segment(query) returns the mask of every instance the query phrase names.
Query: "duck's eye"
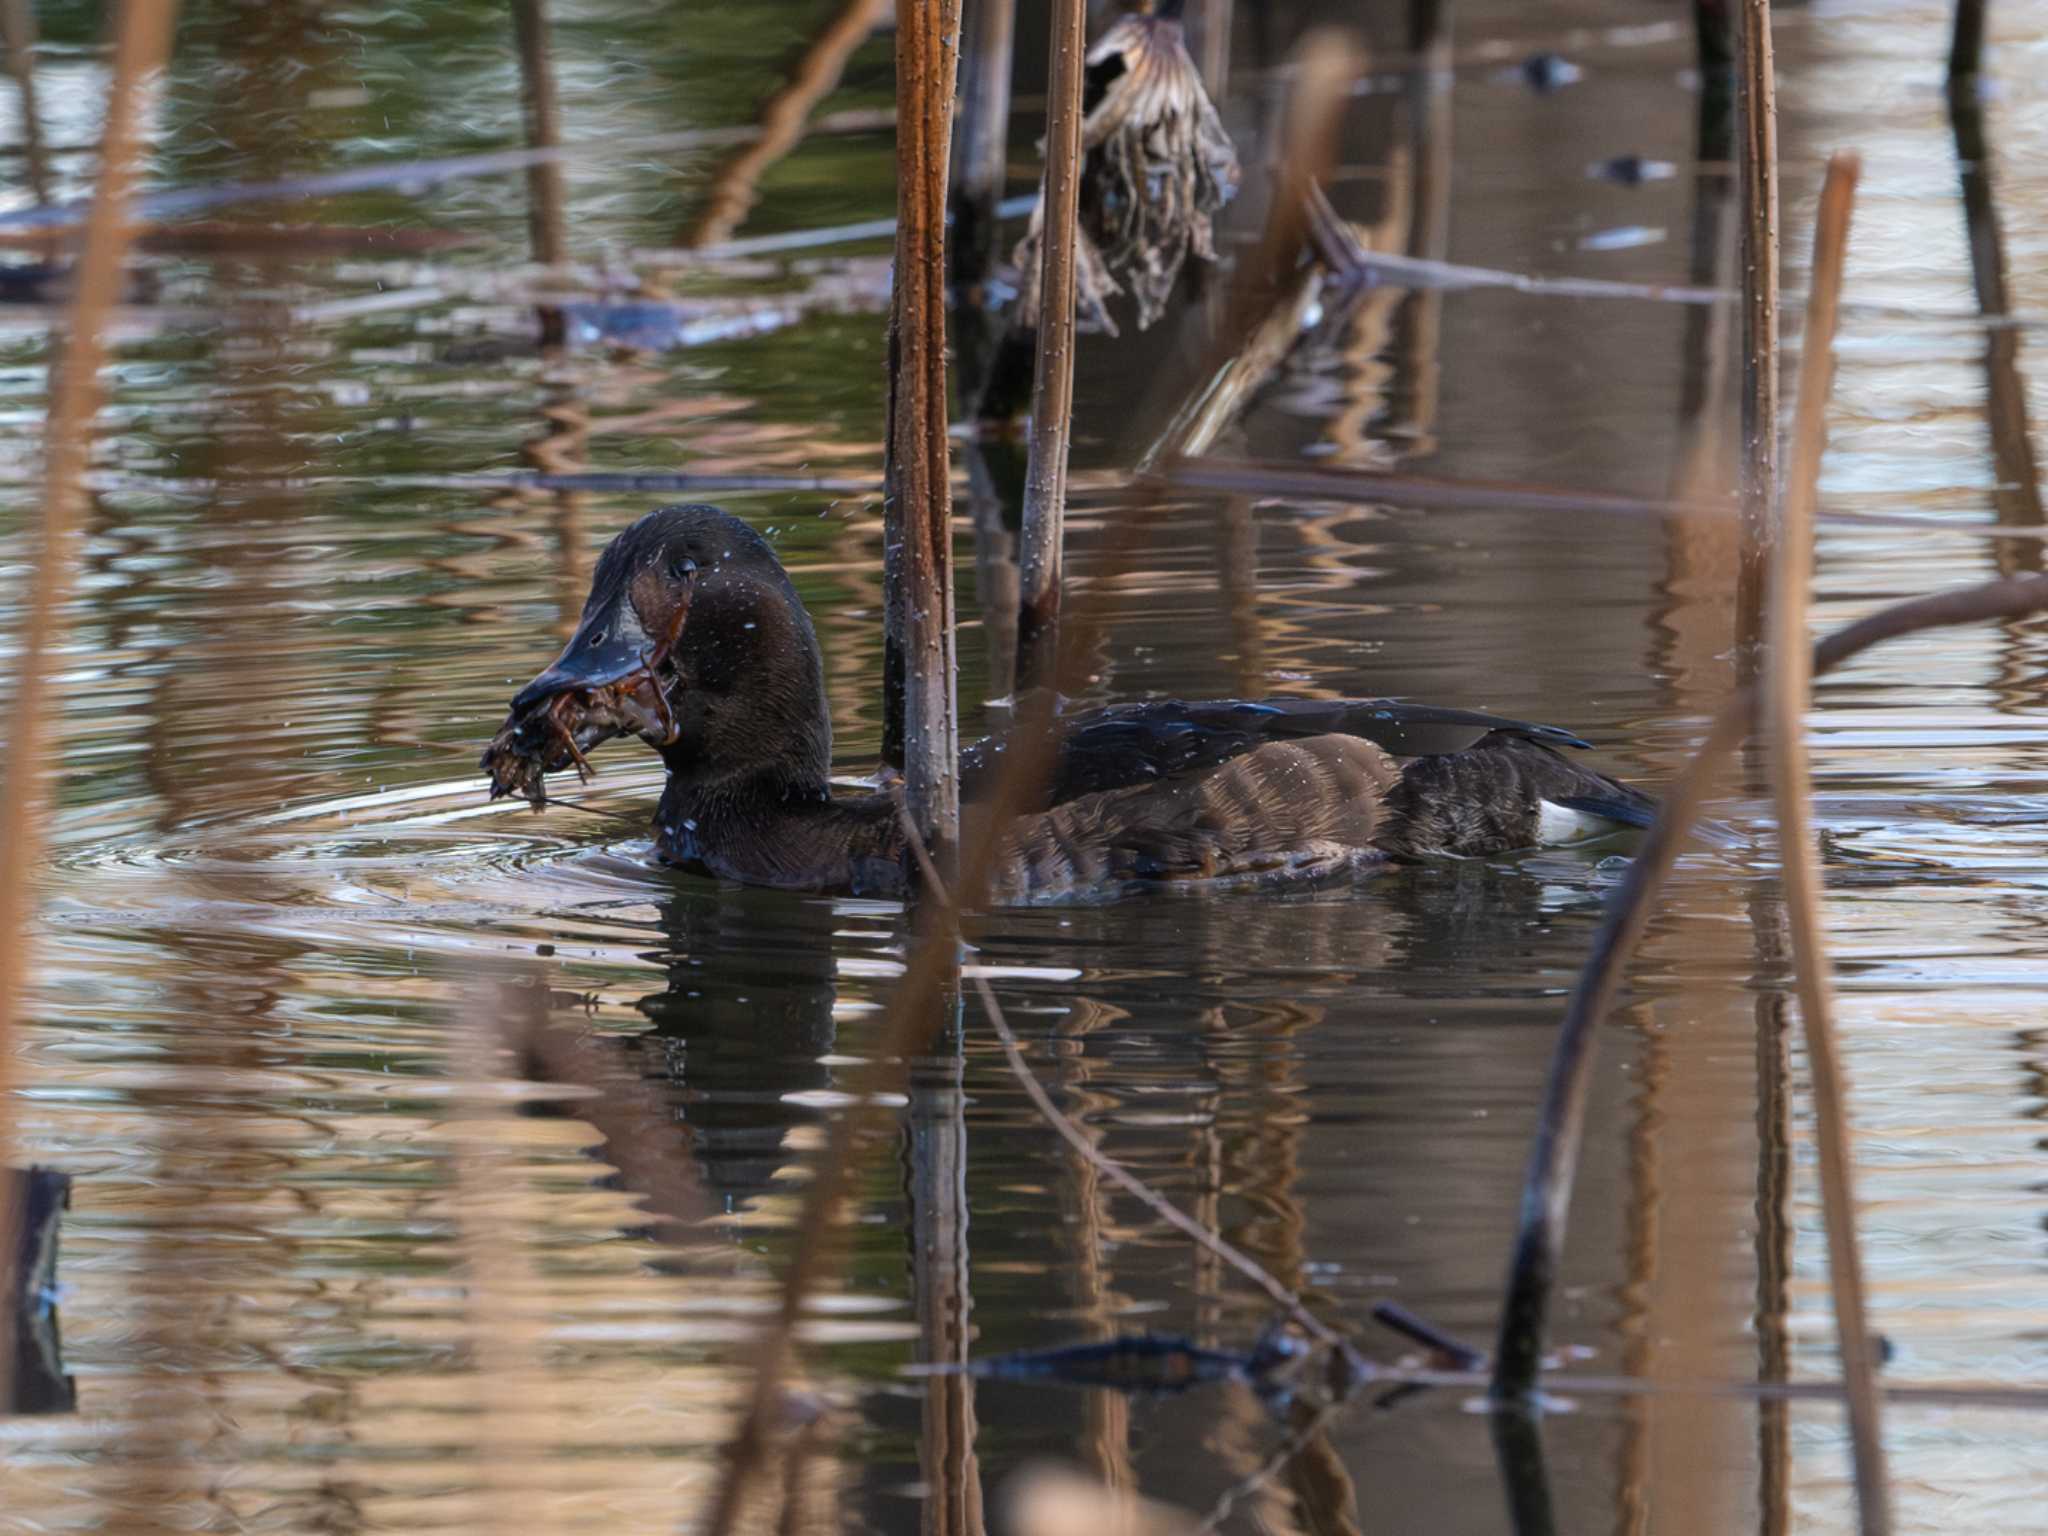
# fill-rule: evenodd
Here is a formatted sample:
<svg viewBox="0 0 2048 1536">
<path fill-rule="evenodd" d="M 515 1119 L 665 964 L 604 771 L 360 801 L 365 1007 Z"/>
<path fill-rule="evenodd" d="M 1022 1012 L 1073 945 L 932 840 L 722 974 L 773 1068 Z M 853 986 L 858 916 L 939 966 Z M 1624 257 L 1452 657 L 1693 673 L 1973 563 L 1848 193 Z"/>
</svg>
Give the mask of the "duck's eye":
<svg viewBox="0 0 2048 1536">
<path fill-rule="evenodd" d="M 698 569 L 697 563 L 692 557 L 682 556 L 672 561 L 669 568 L 670 576 L 679 581 L 684 580 L 696 573 Z"/>
</svg>

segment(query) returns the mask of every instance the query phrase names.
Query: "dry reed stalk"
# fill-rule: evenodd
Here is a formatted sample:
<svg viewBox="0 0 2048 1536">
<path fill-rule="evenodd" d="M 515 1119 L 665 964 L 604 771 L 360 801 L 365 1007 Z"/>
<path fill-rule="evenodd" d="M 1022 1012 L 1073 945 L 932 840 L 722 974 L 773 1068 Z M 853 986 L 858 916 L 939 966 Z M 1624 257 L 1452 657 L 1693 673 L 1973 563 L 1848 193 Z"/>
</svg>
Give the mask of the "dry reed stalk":
<svg viewBox="0 0 2048 1536">
<path fill-rule="evenodd" d="M 959 855 L 959 805 L 954 598 L 951 571 L 951 492 L 946 345 L 944 226 L 960 0 L 899 0 L 896 52 L 898 91 L 898 203 L 894 303 L 890 328 L 885 480 L 885 595 L 884 762 L 903 773 L 907 804 L 942 869 L 952 870 Z"/>
<path fill-rule="evenodd" d="M 1759 631 L 1764 578 L 1773 542 L 1779 471 L 1779 205 L 1775 89 L 1769 0 L 1734 0 L 1739 7 L 1735 30 L 1739 184 L 1743 210 L 1739 247 L 1742 282 L 1743 389 L 1741 419 L 1743 466 L 1740 482 L 1743 524 L 1737 595 L 1739 644 L 1748 649 Z"/>
<path fill-rule="evenodd" d="M 1812 694 L 1806 635 L 1813 557 L 1813 514 L 1826 439 L 1826 405 L 1833 374 L 1833 345 L 1851 213 L 1861 162 L 1852 154 L 1837 154 L 1830 162 L 1819 208 L 1789 476 L 1772 570 L 1764 692 L 1773 792 L 1798 996 L 1813 1094 L 1831 1287 L 1848 1403 L 1861 1529 L 1869 1536 L 1883 1536 L 1890 1528 L 1874 1347 L 1869 1331 L 1857 1235 L 1846 1084 L 1833 1017 L 1832 985 L 1821 920 L 1821 878 L 1811 811 L 1812 786 L 1803 719 Z"/>
<path fill-rule="evenodd" d="M 566 201 L 560 157 L 560 110 L 552 64 L 545 0 L 511 0 L 521 75 L 523 111 L 529 148 L 552 153 L 527 164 L 530 235 L 534 261 L 555 267 L 567 262 Z"/>
<path fill-rule="evenodd" d="M 49 171 L 41 130 L 34 75 L 34 57 L 37 29 L 31 0 L 0 0 L 0 45 L 4 45 L 8 70 L 17 87 L 25 170 L 31 192 L 38 206 L 49 204 Z"/>
<path fill-rule="evenodd" d="M 966 0 L 960 97 L 952 171 L 951 273 L 954 281 L 964 292 L 984 282 L 994 264 L 999 217 L 997 210 L 1007 186 L 1016 0 Z"/>
<path fill-rule="evenodd" d="M 815 105 L 837 87 L 849 58 L 885 19 L 893 0 L 847 0 L 809 45 L 792 70 L 788 82 L 761 107 L 758 137 L 727 161 L 713 178 L 704 210 L 678 243 L 686 249 L 702 248 L 729 240 L 758 202 L 758 181 L 766 170 L 789 153 L 803 136 L 806 123 Z"/>
<path fill-rule="evenodd" d="M 1049 682 L 1056 667 L 1063 568 L 1063 531 L 1072 419 L 1078 251 L 1077 244 L 1086 15 L 1086 0 L 1054 0 L 1042 232 L 1040 239 L 1039 325 L 1022 522 L 1017 684 L 1025 689 Z"/>
<path fill-rule="evenodd" d="M 1986 30 L 1987 9 L 1986 0 L 1957 0 L 1949 63 L 1949 77 L 1952 82 L 1972 81 L 1979 72 Z"/>
<path fill-rule="evenodd" d="M 127 210 L 139 144 L 145 79 L 164 65 L 177 7 L 174 0 L 124 0 L 114 15 L 111 82 L 94 197 L 76 267 L 72 301 L 62 342 L 53 341 L 41 504 L 41 536 L 16 674 L 16 701 L 7 736 L 12 771 L 0 799 L 0 1162 L 6 1162 L 12 1138 L 13 1053 L 33 944 L 27 928 L 34 903 L 32 884 L 46 845 L 46 766 L 54 706 L 51 660 L 60 645 L 74 578 L 76 528 L 84 503 L 83 481 L 100 394 L 98 375 L 106 354 L 101 327 L 117 299 L 130 238 Z M 18 1218 L 7 1181 L 0 1181 L 0 1252 L 11 1252 Z M 11 1371 L 11 1360 L 0 1351 L 0 1372 Z"/>
<path fill-rule="evenodd" d="M 1753 727 L 1758 695 L 1754 684 L 1738 689 L 1714 720 L 1686 769 L 1666 792 L 1660 812 L 1607 905 L 1593 948 L 1574 986 L 1560 1030 L 1531 1151 L 1490 1389 L 1496 1400 L 1526 1400 L 1538 1380 L 1547 1310 L 1563 1242 L 1591 1074 L 1595 1028 L 1611 1009 L 1623 965 L 1639 941 L 1655 901 L 1725 761 Z M 1875 644 L 1921 630 L 2028 616 L 2048 609 L 2048 577 L 2018 577 L 1998 580 L 1894 604 L 1822 639 L 1812 652 L 1816 678 Z"/>
</svg>

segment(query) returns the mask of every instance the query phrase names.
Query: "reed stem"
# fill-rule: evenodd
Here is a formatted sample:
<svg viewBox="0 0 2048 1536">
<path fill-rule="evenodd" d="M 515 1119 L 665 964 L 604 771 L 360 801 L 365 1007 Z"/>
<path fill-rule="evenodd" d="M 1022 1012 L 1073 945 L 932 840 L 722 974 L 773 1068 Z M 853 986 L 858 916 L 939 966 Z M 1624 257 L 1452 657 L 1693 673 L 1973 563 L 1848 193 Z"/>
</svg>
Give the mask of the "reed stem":
<svg viewBox="0 0 2048 1536">
<path fill-rule="evenodd" d="M 1774 524 L 1779 472 L 1779 206 L 1775 88 L 1769 0 L 1736 0 L 1735 55 L 1738 178 L 1743 209 L 1739 246 L 1742 281 L 1742 327 L 1743 390 L 1741 406 L 1742 471 L 1739 480 L 1743 525 L 1737 589 L 1737 644 L 1748 654 L 1760 632 L 1764 578 L 1776 534 Z"/>
<path fill-rule="evenodd" d="M 1076 295 L 1077 232 L 1086 20 L 1086 0 L 1053 0 L 1041 271 L 1041 299 L 1022 529 L 1018 683 L 1023 688 L 1056 683 L 1058 621 L 1063 579 L 1063 530 L 1072 419 Z"/>
<path fill-rule="evenodd" d="M 63 640 L 64 614 L 74 585 L 76 528 L 86 499 L 83 482 L 100 395 L 98 375 L 105 359 L 104 320 L 117 301 L 131 235 L 128 208 L 140 140 L 145 81 L 167 58 L 177 7 L 174 0 L 124 0 L 114 15 L 112 72 L 97 181 L 74 274 L 74 292 L 62 340 L 53 343 L 42 487 L 40 545 L 32 576 L 20 657 L 15 666 L 16 700 L 7 735 L 11 772 L 0 798 L 0 1163 L 11 1149 L 14 1045 L 32 949 L 29 921 L 34 905 L 32 884 L 46 845 L 46 782 L 55 707 L 51 661 Z M 0 1180 L 0 1252 L 11 1252 L 17 1219 L 11 1182 Z"/>
<path fill-rule="evenodd" d="M 958 856 L 959 817 L 955 626 L 951 566 L 951 499 L 945 305 L 945 218 L 960 9 L 959 0 L 899 0 L 896 51 L 898 102 L 898 214 L 889 356 L 885 483 L 885 692 L 884 763 L 902 771 L 909 810 L 941 871 L 950 874 Z"/>
<path fill-rule="evenodd" d="M 1007 186 L 1016 0 L 965 0 L 961 96 L 952 169 L 953 224 L 950 243 L 952 281 L 964 290 L 984 282 L 991 268 L 997 251 L 998 209 Z"/>
<path fill-rule="evenodd" d="M 1890 1529 L 1875 1354 L 1868 1323 L 1857 1236 L 1846 1085 L 1833 1018 L 1832 986 L 1821 921 L 1821 880 L 1811 810 L 1812 789 L 1803 722 L 1812 689 L 1806 635 L 1817 483 L 1826 442 L 1826 406 L 1833 370 L 1833 344 L 1849 227 L 1860 163 L 1854 154 L 1837 154 L 1829 165 L 1819 209 L 1790 468 L 1772 574 L 1764 696 L 1771 750 L 1771 771 L 1796 980 L 1813 1095 L 1831 1285 L 1848 1405 L 1861 1527 L 1866 1536 L 1884 1536 Z"/>
</svg>

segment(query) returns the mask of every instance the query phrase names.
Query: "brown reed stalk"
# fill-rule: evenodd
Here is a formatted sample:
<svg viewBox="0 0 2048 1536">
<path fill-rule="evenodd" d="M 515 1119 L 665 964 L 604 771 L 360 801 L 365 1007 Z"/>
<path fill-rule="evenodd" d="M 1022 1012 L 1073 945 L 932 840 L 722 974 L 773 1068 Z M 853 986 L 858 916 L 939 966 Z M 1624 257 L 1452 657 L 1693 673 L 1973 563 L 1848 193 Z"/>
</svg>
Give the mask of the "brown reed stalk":
<svg viewBox="0 0 2048 1536">
<path fill-rule="evenodd" d="M 7 734 L 11 775 L 0 797 L 0 1162 L 10 1143 L 13 1046 L 33 947 L 28 925 L 34 902 L 32 884 L 45 848 L 46 782 L 54 706 L 51 659 L 61 643 L 76 565 L 75 536 L 85 497 L 83 482 L 100 395 L 98 375 L 106 354 L 102 328 L 118 297 L 130 236 L 127 208 L 134 178 L 146 78 L 164 65 L 177 8 L 174 0 L 124 0 L 114 15 L 112 74 L 94 197 L 75 269 L 74 291 L 62 340 L 53 343 L 43 469 L 41 536 L 16 674 L 16 703 Z M 0 1252 L 11 1252 L 18 1215 L 7 1192 L 0 1197 Z M 0 1372 L 12 1366 L 0 1351 Z"/>
<path fill-rule="evenodd" d="M 1072 422 L 1076 297 L 1077 238 L 1086 20 L 1086 0 L 1053 0 L 1045 178 L 1039 318 L 1027 472 L 1023 498 L 1018 647 L 1018 685 L 1026 689 L 1050 682 L 1057 663 L 1059 610 L 1062 592 L 1064 517 Z"/>
<path fill-rule="evenodd" d="M 944 225 L 961 0 L 899 0 L 896 51 L 898 102 L 898 203 L 886 429 L 884 763 L 903 773 L 907 803 L 942 870 L 951 870 L 959 855 L 959 807 L 955 632 L 951 550 L 951 492 L 946 345 Z"/>
<path fill-rule="evenodd" d="M 1812 694 L 1806 631 L 1813 558 L 1813 514 L 1826 438 L 1826 404 L 1833 373 L 1833 345 L 1850 220 L 1861 161 L 1853 154 L 1837 154 L 1829 164 L 1818 215 L 1789 474 L 1773 564 L 1767 629 L 1768 661 L 1763 690 L 1771 750 L 1771 774 L 1798 996 L 1813 1095 L 1831 1285 L 1848 1405 L 1861 1527 L 1867 1536 L 1885 1536 L 1891 1527 L 1876 1380 L 1877 1363 L 1868 1323 L 1856 1227 L 1847 1091 L 1833 1017 L 1832 985 L 1821 920 L 1821 878 L 1811 811 L 1812 785 L 1803 721 Z"/>
<path fill-rule="evenodd" d="M 1779 474 L 1779 205 L 1775 87 L 1769 0 L 1734 0 L 1739 8 L 1734 27 L 1739 184 L 1743 213 L 1739 242 L 1742 294 L 1743 391 L 1741 405 L 1742 471 L 1739 482 L 1743 522 L 1737 593 L 1738 644 L 1748 652 L 1759 632 L 1764 580 L 1772 546 Z"/>
<path fill-rule="evenodd" d="M 1563 1243 L 1591 1073 L 1596 1026 L 1612 1006 L 1623 966 L 1639 941 L 1653 906 L 1724 762 L 1751 730 L 1757 709 L 1758 691 L 1753 684 L 1738 689 L 1714 720 L 1683 774 L 1667 789 L 1657 818 L 1607 905 L 1593 948 L 1573 988 L 1554 1053 L 1528 1166 L 1490 1390 L 1497 1400 L 1526 1400 L 1538 1380 L 1548 1307 Z M 1872 645 L 1926 629 L 2021 617 L 2048 610 L 2048 577 L 2005 578 L 1890 605 L 1826 637 L 1813 648 L 1813 676 L 1823 675 Z"/>
<path fill-rule="evenodd" d="M 758 182 L 767 169 L 786 156 L 802 138 L 812 109 L 836 88 L 851 56 L 886 18 L 892 0 L 848 0 L 815 37 L 793 67 L 787 82 L 766 101 L 759 114 L 759 136 L 732 156 L 714 175 L 703 211 L 678 242 L 683 248 L 694 249 L 718 244 L 731 238 L 758 201 Z"/>
<path fill-rule="evenodd" d="M 561 141 L 560 110 L 550 50 L 550 36 L 544 0 L 511 0 L 522 87 L 522 103 L 529 149 L 558 151 Z M 560 156 L 552 154 L 527 164 L 530 237 L 534 261 L 553 267 L 567 262 L 566 199 Z"/>
<path fill-rule="evenodd" d="M 1951 81 L 1973 81 L 1979 71 L 1986 32 L 1987 9 L 1986 0 L 1957 0 L 1949 61 L 1949 77 Z"/>
<path fill-rule="evenodd" d="M 17 88 L 25 169 L 30 189 L 38 206 L 49 204 L 49 175 L 47 157 L 41 132 L 34 71 L 34 57 L 37 29 L 31 0 L 0 0 L 0 46 L 4 46 L 7 68 Z"/>
</svg>

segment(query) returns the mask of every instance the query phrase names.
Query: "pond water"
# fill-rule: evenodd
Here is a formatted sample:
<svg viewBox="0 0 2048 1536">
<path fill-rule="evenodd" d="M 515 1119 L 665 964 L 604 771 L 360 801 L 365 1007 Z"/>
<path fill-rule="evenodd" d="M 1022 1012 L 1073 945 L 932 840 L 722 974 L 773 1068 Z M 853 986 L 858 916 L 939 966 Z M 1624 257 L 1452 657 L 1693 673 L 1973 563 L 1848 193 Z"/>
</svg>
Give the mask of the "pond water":
<svg viewBox="0 0 2048 1536">
<path fill-rule="evenodd" d="M 641 830 L 659 765 L 614 745 L 575 810 L 486 803 L 474 755 L 573 621 L 597 550 L 662 495 L 519 488 L 534 468 L 761 478 L 717 499 L 770 535 L 820 625 L 843 768 L 865 773 L 878 746 L 879 568 L 884 242 L 663 269 L 697 327 L 658 349 L 537 349 L 517 174 L 212 211 L 228 225 L 399 223 L 473 237 L 447 253 L 161 252 L 122 326 L 65 655 L 61 783 L 14 1114 L 18 1157 L 72 1172 L 59 1305 L 75 1412 L 0 1420 L 0 1526 L 24 1530 L 674 1530 L 712 1483 L 824 1118 L 871 1043 L 907 937 L 895 906 L 729 889 L 661 871 Z M 1614 849 L 1394 870 L 1345 889 L 1012 912 L 987 922 L 978 955 L 1039 1073 L 1100 1145 L 1395 1359 L 1406 1347 L 1364 1320 L 1381 1296 L 1487 1341 L 1553 1029 L 1616 870 Z M 1905 640 L 1826 683 L 1812 721 L 1867 1267 L 1893 1381 L 2024 1384 L 2048 1378 L 2046 629 L 2039 622 Z M 972 1008 L 945 1053 L 920 1064 L 900 1146 L 864 1170 L 846 1270 L 815 1310 L 804 1380 L 822 1402 L 790 1530 L 969 1530 L 1019 1466 L 1059 1460 L 1202 1514 L 1287 1434 L 1242 1388 L 1134 1400 L 1010 1382 L 951 1392 L 904 1375 L 957 1289 L 975 1355 L 1150 1329 L 1241 1348 L 1267 1321 L 1263 1297 L 1090 1170 L 1038 1119 Z M 1733 676 L 1728 529 L 1580 514 L 1188 497 L 1162 510 L 1118 586 L 1096 697 L 1392 694 L 1557 723 L 1593 740 L 1601 764 L 1654 788 L 1679 768 Z M 1825 1256 L 1767 820 L 1751 773 L 1715 810 L 1729 836 L 1689 857 L 1602 1045 L 1555 1339 L 1590 1370 L 1690 1382 L 1835 1375 Z M 2048 312 L 2048 17 L 1994 6 L 1996 92 L 1985 114 L 2016 323 L 1981 323 L 1942 76 L 1947 8 L 1897 3 L 1790 9 L 1780 25 L 1787 290 L 1801 291 L 1821 160 L 1839 146 L 1865 154 L 1823 491 L 1828 510 L 2014 521 L 1990 448 L 1986 356 L 2005 337 L 2039 413 L 2038 318 Z M 1684 8 L 1607 0 L 1533 8 L 1459 6 L 1455 69 L 1422 104 L 1391 71 L 1347 113 L 1338 207 L 1424 255 L 1538 274 L 1711 284 L 1726 165 L 1700 162 Z M 1727 349 L 1688 304 L 1388 288 L 1286 365 L 1218 451 L 1664 495 L 1727 443 Z M 519 84 L 504 7 L 192 4 L 152 132 L 149 185 L 175 189 L 517 145 Z M 832 5 L 782 0 L 732 8 L 561 0 L 553 7 L 574 257 L 621 291 L 692 223 L 727 148 L 659 139 L 744 125 Z M 1853 1528 L 1839 1410 L 1676 1393 L 1578 1402 L 1543 1426 L 1559 1530 Z M 1511 1528 L 1485 1417 L 1447 1392 L 1340 1413 L 1223 1519 L 1230 1531 L 1492 1532 Z M 1187 393 L 1216 304 L 1186 297 L 1153 332 L 1082 343 L 1070 561 L 1085 586 L 1135 503 L 1128 469 Z M 2039 1530 L 2048 1450 L 2034 1415 L 1916 1406 L 1887 1422 L 1901 1529 Z M 2040 563 L 2031 545 L 1833 522 L 1822 536 L 1817 622 L 1829 629 L 1897 597 Z M 15 641 L 33 516 L 50 310 L 12 305 L 0 334 L 0 628 Z M 766 174 L 746 236 L 873 220 L 892 211 L 891 134 L 813 137 Z M 1252 188 L 1225 243 L 1249 239 L 1282 60 L 1306 26 L 1356 6 L 1238 6 L 1223 100 Z M 43 132 L 59 152 L 92 141 L 106 75 L 90 7 L 44 6 Z M 962 501 L 962 711 L 978 730 L 990 682 L 966 499 Z M 1025 4 L 1011 160 L 1029 188 L 1045 14 Z M 827 112 L 890 104 L 887 36 L 859 47 Z M 1511 67 L 1548 49 L 1583 76 L 1538 94 Z M 1017 449 L 988 443 L 955 462 L 1012 488 Z M 1586 174 L 1623 153 L 1677 167 L 1635 186 Z M 643 1203 L 651 1186 L 699 1219 L 663 1244 Z M 91 156 L 57 153 L 55 192 L 83 194 Z M 971 1463 L 933 1450 L 971 1423 Z"/>
</svg>

